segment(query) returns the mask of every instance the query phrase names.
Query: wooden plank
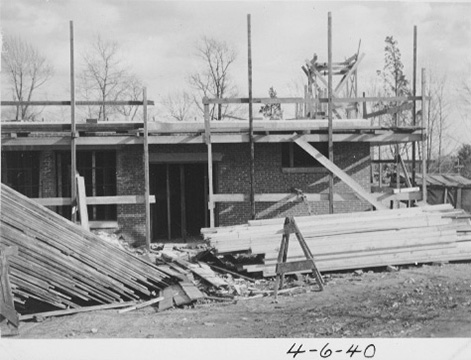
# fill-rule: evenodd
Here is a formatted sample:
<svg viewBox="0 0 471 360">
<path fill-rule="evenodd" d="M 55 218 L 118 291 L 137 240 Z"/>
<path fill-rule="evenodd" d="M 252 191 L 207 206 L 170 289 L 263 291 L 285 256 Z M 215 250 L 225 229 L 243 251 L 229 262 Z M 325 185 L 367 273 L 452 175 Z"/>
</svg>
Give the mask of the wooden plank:
<svg viewBox="0 0 471 360">
<path fill-rule="evenodd" d="M 79 313 L 95 311 L 99 311 L 119 308 L 131 306 L 137 303 L 137 301 L 130 301 L 124 302 L 111 304 L 99 305 L 83 307 L 71 309 L 44 312 L 24 315 L 20 315 L 20 321 L 24 321 L 29 320 L 36 318 L 45 318 L 49 317 L 69 315 Z"/>
<path fill-rule="evenodd" d="M 19 106 L 23 105 L 36 106 L 70 106 L 72 101 L 1 101 L 1 106 Z M 143 105 L 143 101 L 130 100 L 108 101 L 91 101 L 88 100 L 84 101 L 76 101 L 76 105 L 81 106 L 100 106 L 100 105 L 121 106 L 129 105 L 136 106 Z M 154 101 L 149 100 L 147 105 L 154 105 Z"/>
<path fill-rule="evenodd" d="M 405 103 L 400 105 L 391 107 L 371 113 L 368 113 L 364 118 L 366 119 L 384 115 L 387 114 L 395 114 L 401 111 L 410 110 L 413 108 L 413 103 Z"/>
<path fill-rule="evenodd" d="M 165 170 L 166 172 L 166 201 L 167 221 L 167 238 L 170 242 L 172 234 L 171 225 L 172 224 L 171 219 L 171 207 L 170 178 L 170 174 L 169 164 L 166 164 Z"/>
<path fill-rule="evenodd" d="M 334 127 L 333 142 L 365 142 L 373 145 L 390 144 L 422 141 L 425 137 L 419 132 L 403 133 L 399 133 L 394 130 L 385 130 L 369 128 L 364 130 L 377 131 L 374 133 L 351 133 L 347 128 L 343 134 L 336 131 L 334 121 Z M 2 151 L 29 150 L 48 148 L 65 150 L 70 148 L 70 137 L 55 137 L 32 138 L 2 139 Z M 131 145 L 141 145 L 143 140 L 132 136 L 105 136 L 103 137 L 81 137 L 77 139 L 77 147 L 87 149 L 103 149 L 120 146 Z M 200 135 L 182 135 L 152 136 L 149 137 L 149 144 L 204 144 L 204 137 Z M 291 134 L 254 134 L 254 141 L 257 143 L 290 142 L 295 136 Z M 212 143 L 241 143 L 249 141 L 248 134 L 223 134 L 213 134 L 212 139 Z M 329 139 L 327 134 L 305 134 L 304 137 L 310 142 L 325 142 Z"/>
<path fill-rule="evenodd" d="M 412 96 L 416 97 L 417 71 L 417 27 L 418 26 L 414 25 L 413 44 L 413 66 L 412 89 Z M 412 183 L 414 187 L 416 184 L 416 147 L 417 145 L 414 141 L 412 144 Z M 416 101 L 412 101 L 412 125 L 417 126 L 417 121 L 416 117 L 417 113 L 416 105 Z"/>
<path fill-rule="evenodd" d="M 134 304 L 130 307 L 128 307 L 124 309 L 119 310 L 118 313 L 120 314 L 131 311 L 136 310 L 149 306 L 153 305 L 163 300 L 165 298 L 161 297 L 159 297 L 143 302 Z"/>
<path fill-rule="evenodd" d="M 291 193 L 274 193 L 270 194 L 255 194 L 255 202 L 297 202 L 302 201 L 298 195 Z M 249 202 L 249 195 L 245 194 L 214 194 L 213 196 L 214 202 Z M 304 195 L 307 201 L 311 202 L 320 201 L 329 201 L 329 194 L 314 194 L 306 193 Z M 346 193 L 342 194 L 334 194 L 334 201 L 349 201 L 358 199 L 357 195 L 350 193 Z"/>
<path fill-rule="evenodd" d="M 332 15 L 330 11 L 328 14 L 328 100 L 329 98 L 328 107 L 328 158 L 331 163 L 335 162 L 334 161 L 333 142 L 333 104 L 332 100 L 334 96 L 333 87 L 332 60 Z M 331 171 L 329 171 L 328 185 L 329 191 L 329 213 L 332 214 L 334 213 L 334 173 Z"/>
<path fill-rule="evenodd" d="M 149 155 L 148 132 L 148 123 L 147 108 L 148 104 L 147 95 L 147 88 L 144 87 L 143 92 L 143 110 L 144 132 L 144 154 L 143 158 L 144 176 L 145 187 L 144 189 L 145 211 L 145 225 L 146 247 L 148 251 L 150 250 L 151 234 L 151 220 L 150 203 L 149 199 L 150 195 L 150 186 L 149 163 Z"/>
<path fill-rule="evenodd" d="M 89 205 L 100 205 L 123 204 L 140 204 L 144 203 L 144 196 L 140 195 L 121 195 L 119 196 L 106 196 L 86 197 L 86 203 Z M 72 202 L 70 198 L 65 198 L 60 197 L 56 198 L 32 198 L 30 199 L 44 206 L 70 206 Z M 155 203 L 155 196 L 151 195 L 149 198 L 150 203 Z"/>
<path fill-rule="evenodd" d="M 312 120 L 259 120 L 253 121 L 253 132 L 292 131 L 306 131 L 327 130 L 328 126 L 328 120 L 321 119 Z M 204 122 L 187 121 L 185 122 L 154 122 L 149 124 L 149 132 L 158 134 L 175 133 L 205 133 L 205 126 Z M 212 132 L 242 132 L 247 133 L 250 129 L 250 122 L 246 120 L 240 121 L 211 121 L 209 125 Z M 344 119 L 340 121 L 333 122 L 333 128 L 337 130 L 350 130 L 367 129 L 371 127 L 370 122 L 364 119 Z"/>
<path fill-rule="evenodd" d="M 363 59 L 365 55 L 363 52 L 357 59 L 355 63 L 348 71 L 344 76 L 340 83 L 338 84 L 333 92 L 333 96 L 338 97 L 340 92 L 347 82 L 348 78 L 356 71 L 360 63 Z"/>
<path fill-rule="evenodd" d="M 189 297 L 183 289 L 181 285 L 181 283 L 175 285 L 173 285 L 177 291 L 174 295 L 173 300 L 175 305 L 178 306 L 189 304 L 192 302 L 191 298 Z"/>
<path fill-rule="evenodd" d="M 347 174 L 333 163 L 331 162 L 325 157 L 316 149 L 307 142 L 301 137 L 295 140 L 296 145 L 297 144 L 324 166 L 331 171 L 345 183 L 351 188 L 362 198 L 367 201 L 371 204 L 377 209 L 386 209 L 386 206 L 379 202 L 369 193 L 365 190 L 354 180 Z"/>
<path fill-rule="evenodd" d="M 2 133 L 27 132 L 29 133 L 34 132 L 71 132 L 71 122 L 64 123 L 62 122 L 2 122 Z M 97 132 L 125 132 L 144 128 L 142 122 L 120 122 L 108 121 L 106 122 L 91 123 L 77 122 L 75 123 L 76 127 L 76 131 L 88 133 Z"/>
<path fill-rule="evenodd" d="M 161 271 L 158 267 L 109 244 L 98 237 L 37 204 L 24 196 L 15 192 L 2 184 L 2 202 L 1 213 L 2 231 L 0 239 L 1 244 L 17 244 L 20 249 L 19 262 L 15 263 L 15 271 L 20 277 L 15 277 L 15 281 L 19 281 L 20 289 L 26 289 L 24 292 L 42 301 L 48 302 L 58 307 L 77 306 L 69 300 L 71 295 L 94 299 L 99 302 L 109 302 L 130 299 L 136 299 L 140 296 L 150 296 L 151 292 L 160 291 L 172 277 Z M 35 267 L 29 268 L 28 263 Z"/>
<path fill-rule="evenodd" d="M 75 59 L 74 52 L 74 30 L 73 21 L 70 21 L 70 83 L 71 99 L 70 103 L 71 107 L 71 126 L 70 135 L 71 137 L 70 142 L 71 158 L 70 175 L 71 207 L 71 218 L 72 222 L 76 222 L 76 207 L 77 189 L 76 176 L 77 172 L 76 157 L 76 140 L 77 134 L 76 130 L 75 107 L 75 76 L 74 63 Z"/>
<path fill-rule="evenodd" d="M 209 105 L 204 101 L 208 101 L 207 100 L 206 96 L 203 100 L 204 106 L 204 114 L 205 136 L 205 140 L 207 147 L 207 155 L 208 157 L 207 162 L 208 196 L 207 208 L 209 211 L 210 228 L 215 226 L 215 219 L 213 193 L 214 195 L 213 184 L 213 172 L 212 143 L 211 124 L 209 114 Z"/>
<path fill-rule="evenodd" d="M 186 220 L 186 210 L 185 189 L 185 178 L 184 165 L 180 164 L 179 166 L 180 176 L 180 205 L 181 219 L 180 217 L 181 223 L 181 235 L 183 240 L 186 240 L 186 231 L 187 227 Z"/>
<path fill-rule="evenodd" d="M 252 59 L 251 36 L 251 22 L 250 13 L 247 16 L 247 25 L 248 47 L 248 75 L 249 111 L 249 133 L 250 155 L 249 163 L 250 185 L 250 197 L 251 219 L 256 219 L 256 205 L 254 195 L 255 197 L 255 168 L 254 161 L 255 163 L 254 154 L 254 134 L 252 100 Z"/>
<path fill-rule="evenodd" d="M 428 122 L 427 101 L 422 100 L 422 108 L 421 125 L 424 130 L 422 130 L 424 135 L 424 139 L 422 142 L 422 179 L 427 179 L 427 143 L 425 139 L 427 135 L 426 132 L 426 127 L 425 127 Z M 421 89 L 422 97 L 420 98 L 425 99 L 426 89 L 426 72 L 423 67 L 421 75 L 422 79 L 421 80 Z M 427 202 L 427 181 L 422 181 L 422 198 L 425 203 Z"/>
<path fill-rule="evenodd" d="M 81 176 L 76 175 L 77 191 L 77 204 L 80 215 L 80 219 L 82 227 L 86 230 L 89 230 L 89 222 L 87 204 L 86 200 L 85 185 L 84 178 Z"/>
<path fill-rule="evenodd" d="M 201 299 L 205 297 L 205 295 L 192 283 L 188 281 L 184 281 L 184 282 L 179 283 L 180 286 L 185 293 L 191 301 L 193 301 Z"/>
</svg>

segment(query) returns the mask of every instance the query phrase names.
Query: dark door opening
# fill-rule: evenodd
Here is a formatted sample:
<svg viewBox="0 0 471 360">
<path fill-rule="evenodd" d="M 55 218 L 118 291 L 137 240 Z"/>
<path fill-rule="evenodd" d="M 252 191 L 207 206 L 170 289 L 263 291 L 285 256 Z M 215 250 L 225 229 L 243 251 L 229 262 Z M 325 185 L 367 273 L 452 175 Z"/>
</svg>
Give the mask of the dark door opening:
<svg viewBox="0 0 471 360">
<path fill-rule="evenodd" d="M 181 239 L 185 240 L 189 237 L 195 237 L 200 235 L 200 228 L 208 226 L 207 193 L 207 168 L 206 164 L 194 163 L 196 164 L 150 164 L 150 191 L 151 195 L 155 195 L 156 202 L 151 205 L 152 237 L 153 241 L 169 240 L 174 239 Z"/>
</svg>

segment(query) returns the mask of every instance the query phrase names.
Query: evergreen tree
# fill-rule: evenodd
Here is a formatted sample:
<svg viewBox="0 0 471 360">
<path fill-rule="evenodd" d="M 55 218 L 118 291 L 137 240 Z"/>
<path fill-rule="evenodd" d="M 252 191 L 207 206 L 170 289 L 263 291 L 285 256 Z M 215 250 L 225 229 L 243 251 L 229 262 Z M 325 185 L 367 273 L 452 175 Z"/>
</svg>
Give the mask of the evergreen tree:
<svg viewBox="0 0 471 360">
<path fill-rule="evenodd" d="M 266 118 L 270 119 L 271 120 L 279 120 L 283 118 L 283 114 L 280 103 L 273 103 L 271 104 L 266 104 L 261 108 L 259 112 Z M 270 98 L 274 99 L 277 98 L 277 94 L 275 90 L 272 85 L 269 90 L 269 94 Z"/>
</svg>

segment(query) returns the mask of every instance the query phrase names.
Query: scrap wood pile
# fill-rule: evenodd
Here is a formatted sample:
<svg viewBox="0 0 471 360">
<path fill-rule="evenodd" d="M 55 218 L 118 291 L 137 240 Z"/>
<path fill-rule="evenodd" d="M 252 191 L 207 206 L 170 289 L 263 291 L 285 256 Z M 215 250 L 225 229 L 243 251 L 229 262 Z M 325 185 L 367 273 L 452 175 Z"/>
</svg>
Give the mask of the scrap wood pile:
<svg viewBox="0 0 471 360">
<path fill-rule="evenodd" d="M 0 246 L 18 246 L 18 255 L 10 257 L 10 280 L 16 308 L 20 312 L 28 312 L 27 307 L 30 299 L 62 309 L 79 308 L 84 306 L 119 303 L 146 300 L 157 297 L 167 287 L 178 284 L 180 279 L 169 274 L 163 269 L 142 258 L 110 244 L 99 237 L 62 217 L 2 184 L 1 189 L 1 223 Z"/>
<path fill-rule="evenodd" d="M 206 249 L 188 252 L 188 248 L 184 245 L 180 246 L 175 246 L 170 249 L 153 249 L 151 245 L 151 255 L 156 255 L 156 262 L 167 272 L 181 279 L 182 281 L 181 285 L 184 289 L 187 284 L 195 284 L 200 292 L 199 305 L 210 304 L 217 302 L 231 302 L 265 296 L 273 292 L 271 289 L 273 285 L 271 282 L 263 279 L 253 279 L 237 272 L 237 269 L 231 270 L 232 264 L 223 261 Z"/>
<path fill-rule="evenodd" d="M 413 208 L 356 213 L 295 217 L 296 222 L 314 256 L 319 271 L 332 271 L 392 265 L 461 260 L 471 260 L 471 229 L 469 215 L 462 210 L 456 210 L 450 205 L 431 205 Z M 264 276 L 275 276 L 277 259 L 282 236 L 284 219 L 273 219 L 248 221 L 249 224 L 227 227 L 201 229 L 205 239 L 220 254 L 247 252 L 263 256 L 263 263 L 243 266 L 247 272 L 263 272 Z M 293 235 L 288 251 L 288 261 L 304 260 L 304 255 Z"/>
</svg>

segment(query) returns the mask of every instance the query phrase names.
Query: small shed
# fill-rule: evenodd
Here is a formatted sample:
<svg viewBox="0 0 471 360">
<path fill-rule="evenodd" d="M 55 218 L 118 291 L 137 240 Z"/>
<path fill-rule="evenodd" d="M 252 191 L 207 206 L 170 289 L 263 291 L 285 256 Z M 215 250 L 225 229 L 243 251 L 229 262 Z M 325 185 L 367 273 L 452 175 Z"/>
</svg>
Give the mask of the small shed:
<svg viewBox="0 0 471 360">
<path fill-rule="evenodd" d="M 427 203 L 432 204 L 439 204 L 448 203 L 452 204 L 455 208 L 464 210 L 471 213 L 471 180 L 464 177 L 458 174 L 426 174 L 427 184 Z M 418 185 L 422 185 L 422 174 L 416 174 L 416 180 Z"/>
</svg>

